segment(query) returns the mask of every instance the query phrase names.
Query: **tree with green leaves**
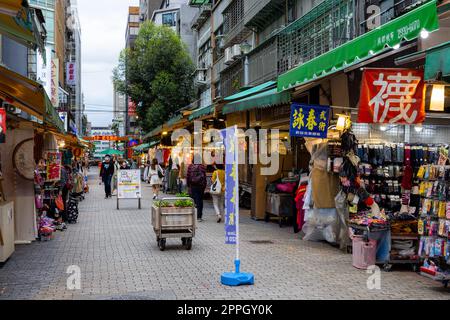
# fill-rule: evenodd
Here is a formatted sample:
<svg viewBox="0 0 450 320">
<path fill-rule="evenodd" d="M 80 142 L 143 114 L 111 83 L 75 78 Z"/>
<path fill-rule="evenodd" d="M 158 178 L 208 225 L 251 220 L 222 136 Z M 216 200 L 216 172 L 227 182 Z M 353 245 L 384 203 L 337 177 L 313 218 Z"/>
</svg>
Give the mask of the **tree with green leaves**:
<svg viewBox="0 0 450 320">
<path fill-rule="evenodd" d="M 139 124 L 145 132 L 149 132 L 169 119 L 175 112 L 191 103 L 194 96 L 193 80 L 192 76 L 195 68 L 186 46 L 175 32 L 167 26 L 158 26 L 148 20 L 141 27 L 133 49 L 126 49 L 121 52 L 118 65 L 113 72 L 113 80 L 118 91 L 129 96 L 136 103 Z"/>
</svg>

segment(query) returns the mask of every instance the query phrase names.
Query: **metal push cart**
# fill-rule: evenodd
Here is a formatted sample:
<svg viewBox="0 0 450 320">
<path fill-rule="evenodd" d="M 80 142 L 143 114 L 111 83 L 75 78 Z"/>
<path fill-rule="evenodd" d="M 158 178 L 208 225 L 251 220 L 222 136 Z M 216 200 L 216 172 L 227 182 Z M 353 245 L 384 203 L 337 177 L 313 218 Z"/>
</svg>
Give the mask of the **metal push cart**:
<svg viewBox="0 0 450 320">
<path fill-rule="evenodd" d="M 166 246 L 166 239 L 171 238 L 181 238 L 182 244 L 187 250 L 191 250 L 192 246 L 192 240 L 195 235 L 196 223 L 196 206 L 183 208 L 171 206 L 167 207 L 158 206 L 154 204 L 152 207 L 152 223 L 156 236 L 157 243 L 161 251 L 164 251 Z M 169 203 L 169 204 L 179 200 L 189 200 L 194 203 L 193 199 L 190 198 L 174 197 L 160 199 L 160 201 Z"/>
</svg>

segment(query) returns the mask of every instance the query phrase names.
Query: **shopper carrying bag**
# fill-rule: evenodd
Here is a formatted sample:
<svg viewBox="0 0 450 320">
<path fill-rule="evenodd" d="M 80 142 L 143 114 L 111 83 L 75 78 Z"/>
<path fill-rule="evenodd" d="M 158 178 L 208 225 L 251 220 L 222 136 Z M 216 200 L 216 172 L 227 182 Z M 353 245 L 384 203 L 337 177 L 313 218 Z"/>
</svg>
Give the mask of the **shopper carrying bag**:
<svg viewBox="0 0 450 320">
<path fill-rule="evenodd" d="M 224 199 L 225 191 L 225 175 L 224 166 L 218 164 L 215 166 L 215 170 L 212 177 L 212 183 L 210 193 L 212 196 L 215 212 L 217 216 L 217 223 L 221 223 L 222 219 L 224 218 L 224 214 L 225 198 Z"/>
<path fill-rule="evenodd" d="M 153 159 L 151 166 L 149 168 L 149 175 L 150 185 L 152 186 L 153 192 L 153 200 L 157 199 L 162 183 L 162 179 L 164 176 L 163 170 L 159 164 L 157 159 Z"/>
</svg>

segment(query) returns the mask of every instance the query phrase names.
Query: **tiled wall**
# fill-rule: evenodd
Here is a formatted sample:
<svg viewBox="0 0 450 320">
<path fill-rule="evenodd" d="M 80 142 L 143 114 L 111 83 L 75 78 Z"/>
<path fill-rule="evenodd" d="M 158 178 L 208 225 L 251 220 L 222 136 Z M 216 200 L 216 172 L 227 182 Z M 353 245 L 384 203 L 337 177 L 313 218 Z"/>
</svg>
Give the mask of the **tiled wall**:
<svg viewBox="0 0 450 320">
<path fill-rule="evenodd" d="M 379 125 L 357 124 L 353 124 L 353 131 L 360 142 L 375 140 L 383 140 L 388 142 L 401 143 L 399 142 L 420 143 L 429 143 L 450 144 L 450 126 L 436 125 L 424 125 L 421 132 L 417 132 L 415 126 L 408 127 L 403 125 L 385 125 L 385 131 L 381 130 Z"/>
</svg>

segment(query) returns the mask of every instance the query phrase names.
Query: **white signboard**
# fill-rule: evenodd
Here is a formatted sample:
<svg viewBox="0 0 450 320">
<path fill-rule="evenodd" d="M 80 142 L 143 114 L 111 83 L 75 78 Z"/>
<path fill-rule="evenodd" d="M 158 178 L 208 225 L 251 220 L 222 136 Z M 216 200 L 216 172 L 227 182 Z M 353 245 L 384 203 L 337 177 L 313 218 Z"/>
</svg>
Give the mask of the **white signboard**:
<svg viewBox="0 0 450 320">
<path fill-rule="evenodd" d="M 51 85 L 51 94 L 50 98 L 52 103 L 55 108 L 58 108 L 59 104 L 59 59 L 56 58 L 51 60 L 51 81 L 50 79 Z"/>
<path fill-rule="evenodd" d="M 118 199 L 141 199 L 142 195 L 141 190 L 141 177 L 140 170 L 119 170 L 117 174 L 118 176 Z"/>
<path fill-rule="evenodd" d="M 43 86 L 46 92 L 49 97 L 51 96 L 51 83 L 50 79 L 51 75 L 51 69 L 52 51 L 51 47 L 47 46 L 45 52 L 46 50 L 46 63 L 45 65 L 44 60 L 39 52 L 37 55 L 37 81 L 41 83 L 42 83 Z"/>
</svg>

